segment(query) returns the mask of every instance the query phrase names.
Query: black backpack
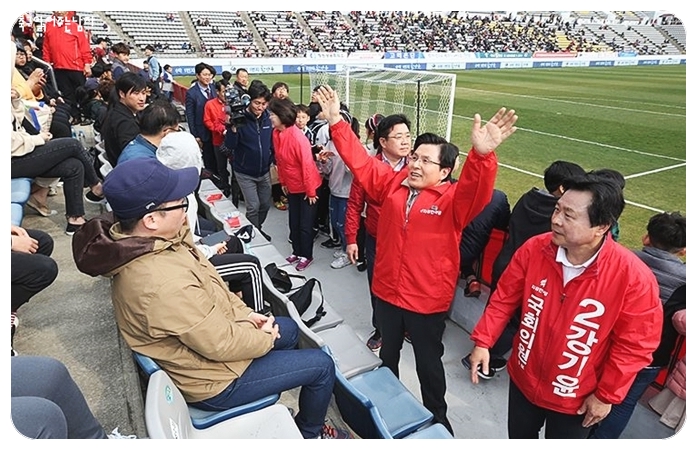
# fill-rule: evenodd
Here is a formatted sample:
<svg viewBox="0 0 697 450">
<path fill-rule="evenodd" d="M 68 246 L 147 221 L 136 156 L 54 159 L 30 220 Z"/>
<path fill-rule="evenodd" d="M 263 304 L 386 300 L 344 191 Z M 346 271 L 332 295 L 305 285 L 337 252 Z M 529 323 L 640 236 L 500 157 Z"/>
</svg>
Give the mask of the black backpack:
<svg viewBox="0 0 697 450">
<path fill-rule="evenodd" d="M 315 286 L 319 287 L 320 297 L 320 303 L 315 311 L 315 315 L 311 318 L 307 320 L 303 320 L 303 323 L 309 328 L 327 314 L 323 307 L 324 299 L 320 281 L 315 278 L 310 278 L 303 286 L 288 296 L 288 298 L 295 306 L 301 316 L 309 309 L 312 303 Z"/>
</svg>

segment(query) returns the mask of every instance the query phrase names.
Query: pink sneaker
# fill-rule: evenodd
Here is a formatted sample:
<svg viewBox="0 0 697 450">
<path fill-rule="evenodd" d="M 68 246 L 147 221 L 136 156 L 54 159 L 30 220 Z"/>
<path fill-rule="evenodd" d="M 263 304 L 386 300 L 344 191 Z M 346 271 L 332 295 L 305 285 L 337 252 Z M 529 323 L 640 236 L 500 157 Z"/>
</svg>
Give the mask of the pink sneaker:
<svg viewBox="0 0 697 450">
<path fill-rule="evenodd" d="M 312 263 L 313 259 L 303 258 L 305 257 L 300 257 L 297 265 L 296 268 L 297 271 L 302 271 L 304 270 Z"/>
<path fill-rule="evenodd" d="M 299 257 L 293 254 L 286 258 L 286 260 L 289 264 L 293 264 L 297 263 L 300 259 Z"/>
</svg>

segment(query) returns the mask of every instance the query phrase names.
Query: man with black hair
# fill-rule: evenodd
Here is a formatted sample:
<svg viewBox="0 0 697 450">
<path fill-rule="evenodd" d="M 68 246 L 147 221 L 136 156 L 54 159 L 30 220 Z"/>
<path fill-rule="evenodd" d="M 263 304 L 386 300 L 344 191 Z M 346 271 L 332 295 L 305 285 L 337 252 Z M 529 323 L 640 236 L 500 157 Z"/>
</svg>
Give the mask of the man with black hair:
<svg viewBox="0 0 697 450">
<path fill-rule="evenodd" d="M 163 138 L 170 133 L 179 131 L 179 114 L 176 108 L 169 102 L 165 100 L 158 100 L 148 105 L 143 111 L 139 119 L 140 132 L 132 141 L 127 144 L 118 158 L 118 165 L 131 159 L 144 158 L 156 158 L 156 152 Z"/>
<path fill-rule="evenodd" d="M 205 126 L 204 119 L 204 112 L 205 104 L 211 99 L 216 97 L 212 84 L 213 78 L 216 72 L 213 67 L 201 61 L 195 67 L 196 80 L 187 91 L 185 102 L 185 114 L 190 133 L 195 137 L 201 149 L 204 165 L 204 167 L 215 174 L 219 173 L 210 130 Z"/>
<path fill-rule="evenodd" d="M 240 95 L 248 94 L 249 82 L 249 74 L 247 70 L 243 68 L 238 68 L 235 73 L 236 79 L 232 85 L 239 91 Z"/>
<path fill-rule="evenodd" d="M 235 177 L 244 198 L 247 218 L 262 234 L 269 242 L 272 238 L 261 230 L 272 203 L 271 183 L 269 171 L 273 156 L 272 141 L 272 125 L 269 112 L 266 110 L 271 94 L 267 86 L 256 80 L 251 83 L 248 93 L 251 101 L 244 113 L 244 122 L 237 125 L 233 124 L 225 136 L 225 146 L 233 152 L 231 161 Z"/>
<path fill-rule="evenodd" d="M 568 179 L 585 175 L 584 169 L 577 164 L 565 161 L 555 161 L 546 168 L 543 175 L 545 190 L 534 187 L 520 197 L 512 209 L 508 222 L 508 235 L 502 247 L 493 264 L 489 299 L 495 290 L 502 273 L 509 263 L 516 250 L 531 237 L 551 231 L 551 218 L 557 201 L 564 191 L 563 183 Z M 520 315 L 516 312 L 509 322 L 503 332 L 490 351 L 489 372 L 485 372 L 479 367 L 478 376 L 486 380 L 492 378 L 496 372 L 502 371 L 505 367 L 507 362 L 505 355 L 511 348 L 513 339 L 520 321 Z M 469 370 L 471 370 L 469 354 L 460 361 Z"/>
<path fill-rule="evenodd" d="M 434 415 L 434 420 L 453 432 L 447 416 L 446 379 L 442 361 L 444 350 L 442 340 L 447 315 L 454 296 L 459 269 L 458 245 L 461 231 L 470 220 L 480 212 L 491 197 L 498 165 L 494 150 L 514 132 L 517 119 L 514 111 L 501 108 L 484 127 L 480 115 L 475 115 L 471 136 L 472 146 L 458 182 L 451 183 L 449 179 L 459 153 L 456 146 L 437 136 L 431 141 L 421 142 L 408 156 L 408 170 L 399 172 L 369 155 L 349 124 L 342 120 L 339 96 L 328 86 L 322 86 L 315 94 L 329 125 L 333 143 L 342 159 L 368 195 L 381 204 L 376 241 L 378 245 L 371 290 L 377 298 L 375 311 L 378 327 L 382 335 L 380 354 L 383 364 L 398 376 L 400 355 L 406 332 L 411 337 L 423 403 Z M 408 141 L 406 133 L 386 136 L 389 140 Z"/>
<path fill-rule="evenodd" d="M 564 182 L 564 192 L 557 202 L 551 220 L 551 232 L 531 237 L 514 253 L 471 336 L 474 346 L 470 358 L 472 383 L 479 383 L 478 367 L 488 374 L 491 348 L 512 316 L 520 309 L 521 322 L 513 343 L 514 350 L 508 369 L 510 378 L 508 400 L 508 436 L 512 439 L 537 439 L 544 425 L 546 439 L 572 439 L 587 438 L 591 428 L 605 418 L 626 396 L 638 372 L 649 364 L 661 338 L 662 312 L 657 283 L 650 270 L 636 255 L 613 240 L 609 235 L 610 228 L 623 211 L 625 203 L 620 186 L 604 178 L 587 175 Z"/>
<path fill-rule="evenodd" d="M 140 133 L 139 120 L 138 114 L 146 108 L 146 81 L 136 73 L 126 72 L 116 82 L 108 103 L 108 108 L 101 127 L 101 134 L 104 144 L 107 158 L 112 166 L 116 167 L 120 155 L 124 147 Z"/>
<path fill-rule="evenodd" d="M 131 72 L 128 64 L 130 60 L 130 50 L 129 46 L 122 42 L 120 42 L 113 45 L 111 49 L 114 58 L 112 62 L 112 77 L 116 82 L 124 73 Z"/>
</svg>

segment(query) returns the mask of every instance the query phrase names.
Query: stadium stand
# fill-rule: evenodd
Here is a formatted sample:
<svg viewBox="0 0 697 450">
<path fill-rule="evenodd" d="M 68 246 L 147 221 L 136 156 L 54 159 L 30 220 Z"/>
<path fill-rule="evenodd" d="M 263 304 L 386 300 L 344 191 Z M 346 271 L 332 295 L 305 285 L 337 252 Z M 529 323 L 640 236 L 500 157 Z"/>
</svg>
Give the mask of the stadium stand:
<svg viewBox="0 0 697 450">
<path fill-rule="evenodd" d="M 309 51 L 335 52 L 374 51 L 498 52 L 505 51 L 533 52 L 587 51 L 630 51 L 641 55 L 660 54 L 684 54 L 686 47 L 684 28 L 678 19 L 671 15 L 656 18 L 653 11 L 571 11 L 565 20 L 555 11 L 520 11 L 508 14 L 498 11 L 462 12 L 378 11 L 254 11 L 209 11 L 198 10 L 174 12 L 77 11 L 93 41 L 102 36 L 112 42 L 124 41 L 131 46 L 133 59 L 142 58 L 142 49 L 149 44 L 155 46 L 157 53 L 170 56 L 227 57 L 287 57 L 304 56 Z M 38 33 L 43 32 L 42 23 L 51 15 L 51 11 L 37 11 Z"/>
</svg>

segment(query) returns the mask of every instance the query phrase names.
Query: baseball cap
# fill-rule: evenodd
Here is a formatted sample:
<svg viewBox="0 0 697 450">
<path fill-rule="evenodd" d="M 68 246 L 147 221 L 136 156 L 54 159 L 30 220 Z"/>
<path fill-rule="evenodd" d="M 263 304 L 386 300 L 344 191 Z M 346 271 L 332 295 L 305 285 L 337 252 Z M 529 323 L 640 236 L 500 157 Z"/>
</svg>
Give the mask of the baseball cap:
<svg viewBox="0 0 697 450">
<path fill-rule="evenodd" d="M 99 87 L 99 81 L 95 78 L 88 78 L 85 83 L 85 88 L 89 90 L 97 90 Z"/>
<path fill-rule="evenodd" d="M 152 210 L 164 203 L 184 198 L 195 190 L 199 182 L 199 174 L 195 166 L 176 170 L 169 168 L 154 158 L 137 158 L 117 165 L 105 178 L 103 190 L 105 196 L 116 217 L 120 219 L 134 219 L 142 217 Z"/>
</svg>

